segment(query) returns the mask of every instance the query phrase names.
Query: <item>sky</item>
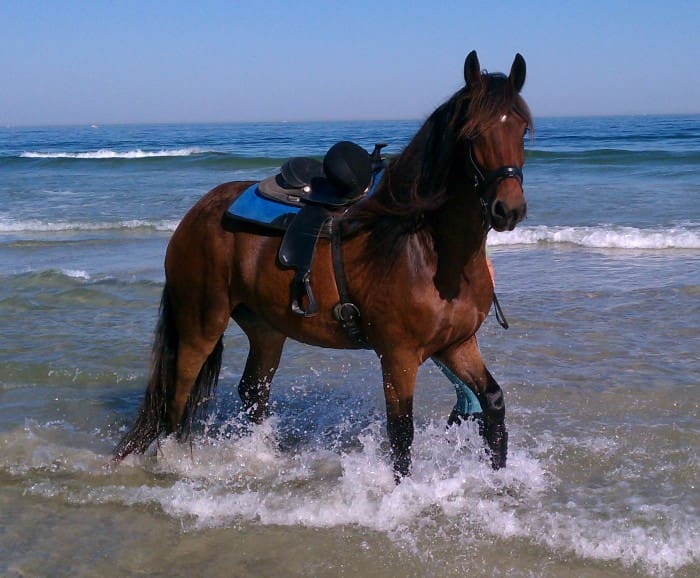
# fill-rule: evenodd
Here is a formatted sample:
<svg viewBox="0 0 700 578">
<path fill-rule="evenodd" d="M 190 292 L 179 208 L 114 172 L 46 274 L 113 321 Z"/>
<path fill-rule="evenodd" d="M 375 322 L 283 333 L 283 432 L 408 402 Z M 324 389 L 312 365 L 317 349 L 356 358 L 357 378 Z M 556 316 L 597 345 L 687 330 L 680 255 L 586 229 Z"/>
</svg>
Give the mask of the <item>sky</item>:
<svg viewBox="0 0 700 578">
<path fill-rule="evenodd" d="M 468 52 L 476 48 L 482 68 L 507 73 L 517 52 L 527 61 L 527 79 L 522 93 L 536 117 L 635 114 L 700 114 L 700 0 L 481 1 L 477 0 L 265 1 L 64 0 L 60 1 L 0 0 L 0 126 L 60 124 L 403 119 L 422 119 L 463 85 L 463 63 Z"/>
</svg>

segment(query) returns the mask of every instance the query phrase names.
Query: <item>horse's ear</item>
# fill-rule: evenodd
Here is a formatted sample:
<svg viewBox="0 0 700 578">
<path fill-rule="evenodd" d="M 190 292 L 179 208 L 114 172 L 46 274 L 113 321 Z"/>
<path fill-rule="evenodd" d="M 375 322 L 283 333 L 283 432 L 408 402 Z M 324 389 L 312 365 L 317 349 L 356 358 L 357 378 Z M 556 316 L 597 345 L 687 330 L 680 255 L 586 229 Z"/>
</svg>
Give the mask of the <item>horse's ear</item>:
<svg viewBox="0 0 700 578">
<path fill-rule="evenodd" d="M 470 52 L 466 58 L 464 66 L 464 75 L 466 86 L 478 86 L 481 82 L 481 70 L 476 50 Z"/>
<path fill-rule="evenodd" d="M 526 74 L 526 64 L 524 59 L 521 54 L 517 53 L 511 68 L 509 79 L 515 91 L 519 93 L 524 85 Z"/>
</svg>

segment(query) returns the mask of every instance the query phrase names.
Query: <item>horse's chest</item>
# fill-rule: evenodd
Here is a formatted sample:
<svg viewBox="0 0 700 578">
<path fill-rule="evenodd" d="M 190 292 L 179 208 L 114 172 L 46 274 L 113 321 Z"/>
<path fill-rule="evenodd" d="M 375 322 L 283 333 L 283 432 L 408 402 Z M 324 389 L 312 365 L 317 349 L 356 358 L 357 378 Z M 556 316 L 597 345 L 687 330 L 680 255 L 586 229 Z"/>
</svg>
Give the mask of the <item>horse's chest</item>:
<svg viewBox="0 0 700 578">
<path fill-rule="evenodd" d="M 430 349 L 438 350 L 450 344 L 467 339 L 476 333 L 486 317 L 489 309 L 481 306 L 480 301 L 466 291 L 461 297 L 450 300 L 441 299 L 438 295 L 428 292 L 428 296 L 415 302 L 409 317 L 410 330 L 416 342 L 421 343 Z"/>
<path fill-rule="evenodd" d="M 445 341 L 449 341 L 471 337 L 479 329 L 485 318 L 487 312 L 483 311 L 473 300 L 457 302 L 453 303 L 451 307 L 447 307 L 442 319 L 444 327 L 443 333 L 447 335 Z"/>
</svg>

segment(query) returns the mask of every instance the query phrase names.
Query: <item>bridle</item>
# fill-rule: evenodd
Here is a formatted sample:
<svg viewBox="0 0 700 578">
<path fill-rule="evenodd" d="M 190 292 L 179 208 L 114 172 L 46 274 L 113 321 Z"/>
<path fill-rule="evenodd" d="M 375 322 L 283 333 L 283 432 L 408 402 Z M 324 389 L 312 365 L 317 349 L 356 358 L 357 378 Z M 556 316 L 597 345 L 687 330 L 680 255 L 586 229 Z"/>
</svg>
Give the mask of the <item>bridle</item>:
<svg viewBox="0 0 700 578">
<path fill-rule="evenodd" d="M 516 165 L 504 165 L 497 168 L 485 175 L 479 167 L 473 157 L 473 148 L 472 141 L 468 139 L 468 157 L 474 176 L 474 185 L 479 197 L 486 226 L 488 232 L 492 227 L 492 217 L 490 207 L 494 199 L 488 197 L 488 193 L 493 185 L 510 178 L 516 179 L 522 187 L 523 175 L 522 168 Z"/>
<path fill-rule="evenodd" d="M 523 173 L 521 167 L 514 165 L 504 165 L 497 168 L 485 175 L 479 167 L 473 157 L 473 148 L 472 141 L 468 140 L 468 157 L 474 176 L 474 186 L 478 194 L 486 227 L 486 234 L 492 227 L 492 217 L 490 205 L 494 202 L 494 198 L 488 198 L 487 194 L 493 185 L 501 182 L 509 178 L 513 178 L 517 180 L 522 188 L 523 178 Z M 494 290 L 493 295 L 493 303 L 497 321 L 504 329 L 508 329 L 509 325 Z"/>
</svg>

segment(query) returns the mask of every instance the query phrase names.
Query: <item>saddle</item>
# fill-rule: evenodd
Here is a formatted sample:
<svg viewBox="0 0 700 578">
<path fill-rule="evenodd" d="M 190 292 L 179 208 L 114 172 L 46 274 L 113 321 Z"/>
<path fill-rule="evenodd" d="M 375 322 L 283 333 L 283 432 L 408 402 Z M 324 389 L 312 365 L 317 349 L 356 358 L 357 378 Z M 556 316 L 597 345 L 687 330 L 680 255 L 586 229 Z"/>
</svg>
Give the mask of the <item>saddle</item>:
<svg viewBox="0 0 700 578">
<path fill-rule="evenodd" d="M 225 216 L 224 223 L 234 221 L 251 223 L 284 232 L 277 259 L 281 265 L 295 270 L 291 288 L 291 309 L 296 314 L 307 318 L 318 312 L 318 305 L 314 297 L 311 284 L 311 266 L 317 243 L 321 235 L 330 237 L 330 221 L 352 204 L 365 197 L 379 183 L 377 176 L 384 166 L 380 151 L 387 144 L 381 143 L 376 145 L 371 155 L 357 144 L 342 140 L 331 147 L 322 161 L 305 157 L 295 157 L 285 162 L 278 173 L 250 187 L 232 204 Z M 344 293 L 344 273 L 337 271 L 338 259 L 333 258 L 339 292 Z"/>
</svg>

